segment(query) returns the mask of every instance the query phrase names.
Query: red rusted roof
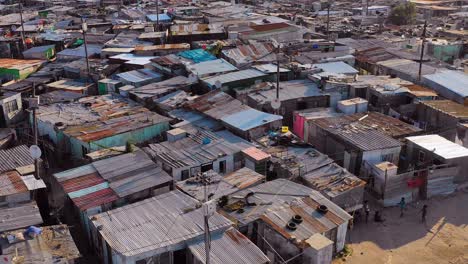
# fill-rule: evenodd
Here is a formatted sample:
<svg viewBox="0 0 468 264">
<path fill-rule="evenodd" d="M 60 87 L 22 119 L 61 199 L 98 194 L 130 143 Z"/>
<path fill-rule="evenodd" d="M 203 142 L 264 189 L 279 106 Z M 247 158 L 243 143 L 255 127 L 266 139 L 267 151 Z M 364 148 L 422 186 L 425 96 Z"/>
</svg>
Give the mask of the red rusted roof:
<svg viewBox="0 0 468 264">
<path fill-rule="evenodd" d="M 285 23 L 273 23 L 273 24 L 255 25 L 250 27 L 256 31 L 261 31 L 259 32 L 265 31 L 269 31 L 281 29 L 285 28 L 290 27 L 290 25 Z"/>
<path fill-rule="evenodd" d="M 95 173 L 89 174 L 79 177 L 68 180 L 65 181 L 61 183 L 65 192 L 68 193 L 76 191 L 83 189 L 100 184 L 101 183 L 105 182 L 105 181 L 97 172 Z"/>
<path fill-rule="evenodd" d="M 72 199 L 75 204 L 80 210 L 84 210 L 105 204 L 110 203 L 118 199 L 118 197 L 112 189 L 108 188 L 106 188 L 80 197 L 78 198 Z"/>
<path fill-rule="evenodd" d="M 21 176 L 18 172 L 14 171 L 8 171 L 10 172 L 5 172 L 0 174 L 0 196 L 5 196 L 12 195 L 20 193 L 28 192 L 27 186 L 24 183 L 21 178 Z"/>
<path fill-rule="evenodd" d="M 259 149 L 255 147 L 252 147 L 242 150 L 243 153 L 248 156 L 252 158 L 257 161 L 261 161 L 270 158 L 270 155 Z"/>
</svg>

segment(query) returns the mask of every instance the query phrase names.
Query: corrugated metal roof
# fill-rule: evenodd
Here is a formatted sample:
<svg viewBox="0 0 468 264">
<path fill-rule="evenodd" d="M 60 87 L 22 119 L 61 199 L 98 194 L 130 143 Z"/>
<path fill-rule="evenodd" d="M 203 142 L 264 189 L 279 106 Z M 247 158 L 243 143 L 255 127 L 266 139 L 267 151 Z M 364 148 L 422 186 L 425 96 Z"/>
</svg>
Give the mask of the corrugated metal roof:
<svg viewBox="0 0 468 264">
<path fill-rule="evenodd" d="M 332 163 L 325 166 L 309 172 L 301 177 L 307 182 L 310 187 L 323 193 L 329 197 L 334 197 L 339 195 L 352 189 L 359 187 L 362 187 L 367 183 L 357 177 L 335 163 Z"/>
<path fill-rule="evenodd" d="M 350 220 L 352 217 L 342 209 L 327 199 L 320 193 L 303 185 L 284 179 L 278 179 L 239 191 L 229 197 L 229 203 L 223 209 L 227 217 L 237 222 L 242 226 L 246 225 L 261 218 L 263 216 L 269 219 L 268 223 L 277 223 L 278 227 L 283 230 L 293 215 L 297 214 L 301 214 L 304 219 L 309 219 L 313 222 L 318 222 L 320 229 L 313 226 L 307 225 L 295 232 L 286 231 L 293 237 L 297 231 L 297 239 L 308 239 L 313 233 L 322 233 L 334 228 L 341 223 Z M 317 208 L 314 204 L 322 204 L 327 206 L 330 214 L 318 215 Z M 254 194 L 248 198 L 249 203 L 255 203 L 255 206 L 247 206 L 244 202 L 244 197 L 250 193 Z M 306 214 L 298 211 L 294 212 L 294 208 L 301 208 L 307 212 Z M 308 237 L 303 236 L 304 232 L 308 234 Z M 244 211 L 238 211 L 240 207 Z M 280 234 L 285 233 L 280 230 Z"/>
<path fill-rule="evenodd" d="M 116 75 L 118 77 L 128 82 L 137 83 L 153 81 L 160 80 L 162 77 L 162 75 L 149 69 L 139 69 L 141 70 L 136 70 L 120 73 Z"/>
<path fill-rule="evenodd" d="M 169 183 L 173 181 L 172 177 L 169 175 L 153 162 L 144 152 L 140 150 L 134 153 L 129 153 L 102 160 L 94 162 L 93 164 L 103 179 L 107 180 L 109 183 L 109 187 L 114 190 L 119 197 L 123 197 L 148 189 L 164 184 Z"/>
<path fill-rule="evenodd" d="M 428 151 L 432 152 L 437 155 L 447 160 L 452 159 L 463 157 L 468 157 L 468 148 L 466 148 L 453 142 L 446 139 L 438 135 L 424 135 L 422 136 L 407 137 L 406 139 L 411 142 Z"/>
<path fill-rule="evenodd" d="M 212 89 L 215 85 L 218 80 L 222 85 L 223 85 L 238 81 L 249 79 L 263 78 L 267 76 L 269 76 L 268 75 L 260 71 L 253 69 L 246 69 L 248 70 L 243 70 L 224 74 L 216 76 L 203 79 L 203 82 L 207 83 Z"/>
<path fill-rule="evenodd" d="M 193 50 L 188 50 L 178 53 L 178 57 L 179 56 L 183 58 L 188 59 L 196 63 L 204 62 L 214 60 L 216 60 L 216 57 L 210 53 L 202 49 L 197 49 Z"/>
<path fill-rule="evenodd" d="M 187 102 L 184 106 L 187 108 L 198 111 L 208 116 L 217 120 L 221 119 L 226 116 L 237 113 L 239 111 L 251 109 L 250 107 L 244 104 L 240 101 L 223 92 L 220 90 L 215 90 L 198 97 L 191 101 Z"/>
<path fill-rule="evenodd" d="M 64 125 L 61 128 L 67 136 L 73 137 L 84 142 L 90 142 L 127 132 L 134 131 L 161 123 L 167 123 L 169 119 L 153 112 L 131 100 L 115 95 L 105 95 L 103 96 L 95 96 L 82 98 L 75 102 L 63 104 L 41 105 L 38 111 L 38 118 L 39 122 L 49 123 L 54 126 L 58 121 Z"/>
<path fill-rule="evenodd" d="M 468 97 L 468 74 L 460 71 L 446 70 L 440 72 L 423 76 L 423 80 L 428 80 L 435 83 L 452 92 L 463 97 Z M 432 87 L 435 89 L 437 87 Z"/>
<path fill-rule="evenodd" d="M 31 157 L 29 149 L 26 145 L 22 145 L 11 148 L 0 150 L 0 173 L 5 171 L 14 170 L 17 168 L 27 166 L 34 164 L 34 159 Z"/>
<path fill-rule="evenodd" d="M 269 123 L 283 119 L 283 116 L 275 115 L 259 111 L 255 109 L 250 109 L 242 111 L 224 117 L 220 120 L 228 125 L 243 131 L 247 131 L 254 128 L 262 126 Z"/>
<path fill-rule="evenodd" d="M 214 60 L 202 62 L 194 64 L 187 66 L 187 69 L 194 74 L 198 76 L 203 76 L 213 74 L 228 72 L 237 70 L 237 68 L 223 59 L 216 59 L 218 60 Z"/>
<path fill-rule="evenodd" d="M 239 45 L 235 48 L 231 49 L 226 49 L 222 51 L 223 55 L 225 56 L 239 67 L 254 61 L 259 62 L 271 62 L 276 61 L 276 56 L 274 52 L 274 47 L 272 43 L 255 43 L 248 45 Z"/>
<path fill-rule="evenodd" d="M 459 104 L 450 100 L 429 100 L 427 101 L 421 101 L 420 103 L 427 106 L 428 107 L 435 109 L 444 113 L 450 116 L 461 119 L 468 119 L 468 107 L 465 106 L 461 104 Z"/>
<path fill-rule="evenodd" d="M 14 171 L 10 171 L 8 172 L 0 173 L 0 197 L 4 197 L 6 196 L 13 195 L 21 193 L 29 192 L 28 188 L 27 187 L 24 183 L 21 178 L 21 176 L 18 172 Z"/>
<path fill-rule="evenodd" d="M 57 57 L 76 57 L 85 58 L 86 56 L 84 45 L 74 49 L 66 49 L 57 53 Z M 102 47 L 102 45 L 91 44 L 87 44 L 87 49 L 88 57 L 91 57 L 101 53 Z"/>
<path fill-rule="evenodd" d="M 341 74 L 357 74 L 359 70 L 357 70 L 345 62 L 340 61 L 338 62 L 330 62 L 326 63 L 314 64 L 313 67 L 319 68 L 326 72 Z"/>
<path fill-rule="evenodd" d="M 243 153 L 256 160 L 256 161 L 260 161 L 268 159 L 272 156 L 269 154 L 255 147 L 252 147 L 242 150 Z"/>
<path fill-rule="evenodd" d="M 38 207 L 35 201 L 30 203 L 18 205 L 19 206 L 8 208 L 2 208 L 0 211 L 0 232 L 8 231 L 28 227 L 32 225 L 39 225 L 43 223 Z"/>
<path fill-rule="evenodd" d="M 81 210 L 87 210 L 87 209 L 103 205 L 115 201 L 119 198 L 112 189 L 109 188 L 105 188 L 100 190 L 78 197 L 73 199 L 73 201 L 77 207 Z"/>
<path fill-rule="evenodd" d="M 410 135 L 413 135 L 421 130 L 418 128 L 405 123 L 397 119 L 375 112 L 371 112 L 367 114 L 361 113 L 336 117 L 315 119 L 308 121 L 335 135 L 352 144 L 356 147 L 364 151 L 396 147 L 401 146 L 401 143 L 395 139 Z"/>
<path fill-rule="evenodd" d="M 0 58 L 0 68 L 15 69 L 21 70 L 29 67 L 38 66 L 45 62 L 46 61 L 38 60 L 30 60 L 12 59 Z"/>
<path fill-rule="evenodd" d="M 197 82 L 191 82 L 187 77 L 183 76 L 176 76 L 178 77 L 171 78 L 160 82 L 156 82 L 132 89 L 130 93 L 134 95 L 139 99 L 144 100 L 147 98 L 154 98 L 156 99 L 164 95 L 174 91 L 181 90 L 187 90 L 192 85 Z"/>
<path fill-rule="evenodd" d="M 137 256 L 144 254 L 147 256 L 156 255 L 164 252 L 186 248 L 186 242 L 201 236 L 204 234 L 203 220 L 203 214 L 202 209 L 196 209 L 198 202 L 194 199 L 178 191 L 173 191 L 97 215 L 92 218 L 93 225 L 98 228 L 100 234 L 107 243 L 117 254 L 125 256 Z M 231 226 L 231 222 L 219 214 L 215 213 L 209 220 L 210 228 L 215 236 L 217 230 L 224 230 Z"/>
<path fill-rule="evenodd" d="M 242 168 L 223 177 L 212 170 L 207 172 L 211 180 L 209 185 L 207 187 L 207 192 L 210 199 L 217 199 L 223 196 L 229 195 L 240 190 L 256 185 L 264 181 L 266 177 L 254 171 L 247 168 Z M 177 182 L 176 184 L 177 188 L 200 201 L 204 201 L 204 186 L 196 176 L 183 181 Z"/>
<path fill-rule="evenodd" d="M 195 134 L 191 134 L 187 137 L 173 142 L 164 142 L 157 144 L 151 144 L 144 150 L 154 158 L 160 160 L 168 166 L 175 168 L 181 168 L 190 166 L 192 167 L 211 162 L 219 158 L 220 155 L 225 155 L 229 156 L 240 152 L 242 147 L 225 141 L 225 140 L 219 138 L 214 134 L 208 131 L 199 131 Z M 208 144 L 203 144 L 202 142 L 204 138 L 208 138 L 212 141 Z"/>
<path fill-rule="evenodd" d="M 210 252 L 210 261 L 214 264 L 262 264 L 271 262 L 268 258 L 257 246 L 241 233 L 235 229 L 231 228 L 225 232 L 213 238 L 212 236 Z M 190 245 L 189 248 L 192 253 L 201 263 L 205 263 L 206 257 L 205 244 L 202 239 L 195 244 Z"/>
<path fill-rule="evenodd" d="M 296 80 L 284 82 L 280 82 L 279 97 L 280 101 L 285 101 L 295 99 L 310 97 L 319 96 L 323 96 L 327 95 L 318 88 L 316 83 L 310 80 L 306 79 L 307 80 Z M 270 102 L 276 99 L 276 84 L 274 85 L 267 85 L 267 88 L 260 90 L 253 91 L 247 96 L 260 104 L 265 104 Z"/>
<path fill-rule="evenodd" d="M 140 65 L 142 66 L 147 65 L 151 63 L 151 60 L 157 58 L 154 56 L 137 56 L 133 54 L 123 53 L 125 54 L 121 54 L 110 57 L 109 59 L 120 60 L 124 61 L 127 64 L 136 65 Z"/>
</svg>

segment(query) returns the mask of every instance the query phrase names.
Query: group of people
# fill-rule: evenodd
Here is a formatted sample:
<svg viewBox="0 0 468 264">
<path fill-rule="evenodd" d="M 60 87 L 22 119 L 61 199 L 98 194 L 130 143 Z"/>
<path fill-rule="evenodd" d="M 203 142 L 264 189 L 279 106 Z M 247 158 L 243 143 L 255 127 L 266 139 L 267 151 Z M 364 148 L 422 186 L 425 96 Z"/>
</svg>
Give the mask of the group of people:
<svg viewBox="0 0 468 264">
<path fill-rule="evenodd" d="M 407 205 L 406 201 L 404 197 L 402 197 L 400 201 L 397 205 L 399 206 L 400 210 L 400 218 L 404 216 L 404 213 L 406 209 Z M 363 209 L 366 223 L 368 223 L 369 216 L 371 211 L 369 205 L 368 201 L 366 200 L 363 205 Z M 424 204 L 420 212 L 422 216 L 421 221 L 422 223 L 426 223 L 426 219 L 428 206 Z M 374 214 L 374 221 L 377 222 L 384 222 L 385 220 L 382 216 L 381 212 L 377 209 Z"/>
</svg>

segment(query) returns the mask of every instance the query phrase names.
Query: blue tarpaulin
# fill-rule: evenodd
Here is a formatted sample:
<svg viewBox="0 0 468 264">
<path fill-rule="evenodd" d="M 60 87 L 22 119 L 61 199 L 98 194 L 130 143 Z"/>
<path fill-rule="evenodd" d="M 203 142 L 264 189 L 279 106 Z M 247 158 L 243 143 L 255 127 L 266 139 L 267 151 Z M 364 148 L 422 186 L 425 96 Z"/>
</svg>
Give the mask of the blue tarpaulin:
<svg viewBox="0 0 468 264">
<path fill-rule="evenodd" d="M 154 14 L 150 14 L 146 16 L 148 20 L 152 22 L 156 22 L 158 17 L 160 22 L 169 22 L 171 21 L 171 17 L 166 14 L 157 14 L 159 15 Z"/>
<path fill-rule="evenodd" d="M 178 54 L 179 56 L 193 61 L 196 63 L 213 60 L 217 59 L 215 56 L 208 52 L 202 49 L 197 49 L 193 50 L 189 50 L 181 52 Z"/>
</svg>

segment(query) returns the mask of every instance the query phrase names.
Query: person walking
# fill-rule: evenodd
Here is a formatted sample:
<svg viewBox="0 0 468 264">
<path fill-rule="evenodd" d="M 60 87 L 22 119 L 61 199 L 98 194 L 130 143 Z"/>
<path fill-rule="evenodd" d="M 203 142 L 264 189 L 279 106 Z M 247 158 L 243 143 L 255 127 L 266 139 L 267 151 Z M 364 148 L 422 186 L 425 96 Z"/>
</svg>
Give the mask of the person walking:
<svg viewBox="0 0 468 264">
<path fill-rule="evenodd" d="M 404 216 L 404 211 L 406 208 L 406 202 L 404 197 L 403 196 L 398 204 L 399 208 L 400 206 L 400 218 Z"/>
<path fill-rule="evenodd" d="M 421 208 L 422 218 L 422 223 L 426 223 L 427 209 L 428 206 L 427 205 L 423 205 L 422 210 Z"/>
<path fill-rule="evenodd" d="M 368 220 L 370 212 L 370 208 L 367 200 L 365 200 L 364 203 L 363 207 L 365 215 L 365 221 L 367 225 L 368 221 Z"/>
</svg>

